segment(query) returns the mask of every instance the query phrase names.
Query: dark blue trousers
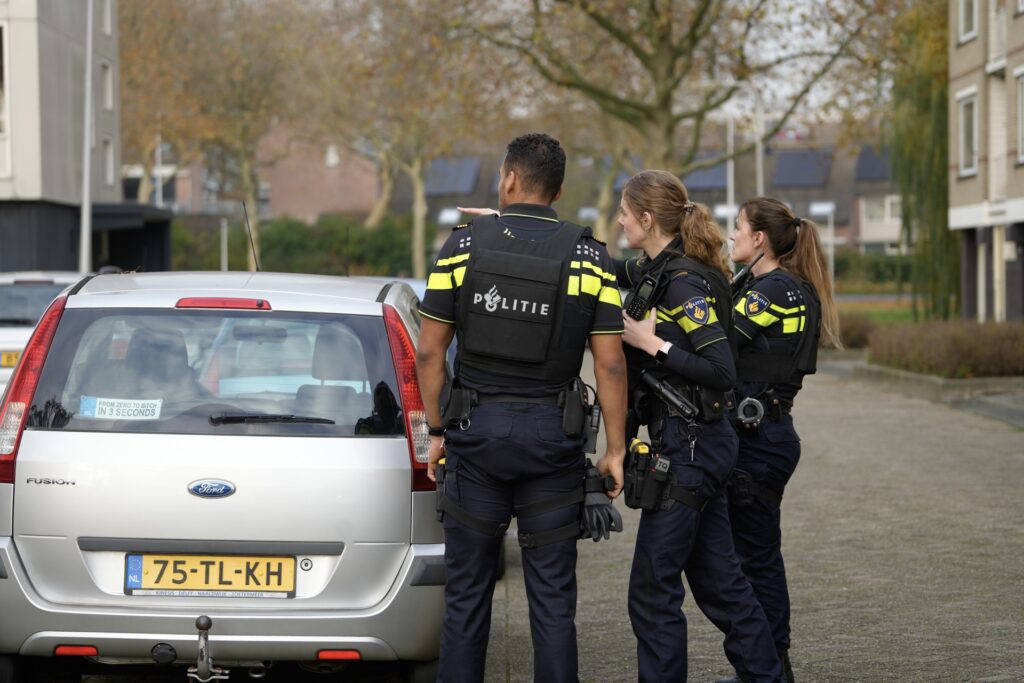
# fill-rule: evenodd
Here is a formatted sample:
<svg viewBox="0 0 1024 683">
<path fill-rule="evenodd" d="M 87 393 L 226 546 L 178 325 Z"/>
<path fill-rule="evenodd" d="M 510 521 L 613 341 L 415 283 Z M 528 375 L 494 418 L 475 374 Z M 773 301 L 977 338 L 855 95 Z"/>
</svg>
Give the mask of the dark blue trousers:
<svg viewBox="0 0 1024 683">
<path fill-rule="evenodd" d="M 771 627 L 773 639 L 780 656 L 790 649 L 790 601 L 781 546 L 780 507 L 755 497 L 751 505 L 738 505 L 730 503 L 729 510 L 734 541 L 743 571 L 751 583 Z M 793 427 L 792 416 L 786 415 L 777 421 L 765 421 L 756 429 L 739 428 L 739 457 L 737 467 L 749 473 L 754 481 L 781 494 L 795 469 L 800 458 L 800 441 Z"/>
<path fill-rule="evenodd" d="M 628 602 L 632 627 L 637 639 L 639 681 L 655 683 L 683 682 L 687 676 L 687 621 L 682 609 L 685 593 L 681 575 L 685 572 L 698 608 L 725 634 L 724 649 L 730 662 L 744 681 L 778 681 L 782 672 L 765 616 L 748 581 L 743 575 L 735 553 L 723 486 L 736 458 L 736 435 L 725 421 L 701 426 L 692 462 L 683 424 L 673 419 L 666 424 L 662 453 L 670 457 L 677 483 L 711 498 L 702 512 L 678 502 L 668 511 L 642 512 L 630 578 Z"/>
<path fill-rule="evenodd" d="M 521 403 L 490 403 L 473 408 L 468 430 L 450 429 L 446 437 L 446 495 L 467 512 L 480 519 L 493 522 L 508 522 L 517 507 L 553 498 L 581 487 L 586 469 L 581 440 L 563 435 L 561 410 L 555 406 Z M 504 539 L 483 535 L 447 515 L 444 520 L 446 577 L 445 601 L 438 680 L 446 683 L 483 682 L 490 624 L 492 596 L 497 575 L 499 546 Z M 522 557 L 534 652 L 534 681 L 578 682 L 578 662 L 575 620 L 577 593 L 575 570 L 577 558 L 575 538 L 534 548 L 523 548 Z M 537 533 L 556 529 L 579 519 L 579 504 L 517 520 L 520 533 Z"/>
</svg>

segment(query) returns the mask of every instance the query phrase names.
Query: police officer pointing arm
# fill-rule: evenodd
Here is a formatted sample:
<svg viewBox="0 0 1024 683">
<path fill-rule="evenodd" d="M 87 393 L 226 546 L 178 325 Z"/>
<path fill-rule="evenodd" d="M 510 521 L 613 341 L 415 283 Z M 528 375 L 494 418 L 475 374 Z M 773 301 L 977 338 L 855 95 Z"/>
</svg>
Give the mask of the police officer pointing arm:
<svg viewBox="0 0 1024 683">
<path fill-rule="evenodd" d="M 578 681 L 575 571 L 585 468 L 584 445 L 587 389 L 578 376 L 588 340 L 593 355 L 597 392 L 606 425 L 607 451 L 598 466 L 615 478 L 614 497 L 622 486 L 622 464 L 625 454 L 626 369 L 622 345 L 621 303 L 613 264 L 604 247 L 585 228 L 560 220 L 550 205 L 560 196 L 566 157 L 558 141 L 543 134 L 529 134 L 511 141 L 499 174 L 499 214 L 489 213 L 454 231 L 441 250 L 431 272 L 421 309 L 422 325 L 416 366 L 431 435 L 428 473 L 439 481 L 437 464 L 444 457 L 442 509 L 444 519 L 446 583 L 439 674 L 440 681 L 483 681 L 499 547 L 513 514 L 517 519 L 533 639 L 535 681 Z M 454 336 L 459 337 L 454 379 L 445 385 L 445 353 Z"/>
</svg>

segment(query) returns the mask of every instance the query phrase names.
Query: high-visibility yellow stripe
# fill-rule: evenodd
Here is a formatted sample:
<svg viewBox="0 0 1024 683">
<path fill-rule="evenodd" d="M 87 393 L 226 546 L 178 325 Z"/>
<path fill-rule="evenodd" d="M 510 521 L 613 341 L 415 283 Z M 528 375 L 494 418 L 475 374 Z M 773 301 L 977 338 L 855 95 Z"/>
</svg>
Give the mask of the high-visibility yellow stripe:
<svg viewBox="0 0 1024 683">
<path fill-rule="evenodd" d="M 453 288 L 451 273 L 431 273 L 427 282 L 427 290 L 445 290 Z"/>
<path fill-rule="evenodd" d="M 806 307 L 802 305 L 797 306 L 789 309 L 783 308 L 775 304 L 770 304 L 770 309 L 781 315 L 792 315 L 804 311 Z"/>
<path fill-rule="evenodd" d="M 436 266 L 444 266 L 451 265 L 465 261 L 469 259 L 470 253 L 466 253 L 450 257 L 446 259 L 441 259 L 436 262 Z"/>
<path fill-rule="evenodd" d="M 782 320 L 783 324 L 783 334 L 793 334 L 799 331 L 799 327 L 800 319 L 796 318 L 786 318 Z"/>
<path fill-rule="evenodd" d="M 584 293 L 596 296 L 598 295 L 602 287 L 600 278 L 596 276 L 584 273 L 580 277 L 580 290 Z"/>
<path fill-rule="evenodd" d="M 578 296 L 580 289 L 580 279 L 578 275 L 572 275 L 568 278 L 567 293 L 570 296 Z"/>
<path fill-rule="evenodd" d="M 768 311 L 764 311 L 754 316 L 748 316 L 748 319 L 763 327 L 768 327 L 778 321 L 780 319 L 773 315 Z"/>
<path fill-rule="evenodd" d="M 591 270 L 600 277 L 612 281 L 617 281 L 617 277 L 612 273 L 608 273 L 596 265 L 588 261 L 573 261 L 569 264 L 571 268 L 586 269 Z"/>
<path fill-rule="evenodd" d="M 456 287 L 461 287 L 465 276 L 466 266 L 462 266 L 454 269 L 452 273 L 455 283 Z"/>
<path fill-rule="evenodd" d="M 675 322 L 675 318 L 671 316 L 662 310 L 657 308 L 657 320 L 665 322 Z"/>
<path fill-rule="evenodd" d="M 429 314 L 421 310 L 420 311 L 420 315 L 443 323 L 450 324 L 455 324 L 454 321 L 448 320 L 435 316 Z"/>
<path fill-rule="evenodd" d="M 602 287 L 598 297 L 599 302 L 613 305 L 620 308 L 622 304 L 620 292 L 616 287 Z"/>
</svg>

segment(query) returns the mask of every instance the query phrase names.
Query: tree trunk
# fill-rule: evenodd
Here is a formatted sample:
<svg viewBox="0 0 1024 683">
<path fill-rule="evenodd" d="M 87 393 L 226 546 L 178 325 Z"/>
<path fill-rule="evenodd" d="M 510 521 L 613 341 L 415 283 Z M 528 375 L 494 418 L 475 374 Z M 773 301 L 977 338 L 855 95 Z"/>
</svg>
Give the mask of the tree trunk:
<svg viewBox="0 0 1024 683">
<path fill-rule="evenodd" d="M 247 252 L 248 271 L 259 271 L 260 238 L 260 225 L 259 208 L 257 192 L 257 182 L 252 161 L 247 155 L 241 154 L 240 169 L 243 195 L 248 215 L 249 225 L 249 236 L 252 242 Z"/>
<path fill-rule="evenodd" d="M 142 175 L 136 193 L 135 201 L 140 204 L 145 204 L 149 203 L 149 195 L 153 190 L 152 176 L 154 168 L 152 159 L 156 148 L 155 137 L 154 142 L 146 146 L 142 154 Z"/>
<path fill-rule="evenodd" d="M 380 183 L 380 193 L 370 213 L 364 221 L 364 228 L 373 229 L 377 228 L 388 211 L 389 206 L 394 187 L 394 171 L 390 160 L 385 154 L 378 159 L 380 165 L 378 175 Z"/>
<path fill-rule="evenodd" d="M 601 178 L 596 206 L 598 214 L 594 227 L 595 236 L 598 240 L 606 242 L 610 253 L 617 256 L 618 223 L 612 219 L 613 209 L 615 205 L 614 188 L 615 181 L 618 175 L 618 164 L 613 161 Z"/>
<path fill-rule="evenodd" d="M 425 180 L 423 176 L 423 160 L 417 156 L 405 169 L 413 188 L 412 261 L 414 278 L 421 279 L 426 278 L 425 245 L 425 228 L 427 209 L 427 203 L 425 193 Z"/>
</svg>

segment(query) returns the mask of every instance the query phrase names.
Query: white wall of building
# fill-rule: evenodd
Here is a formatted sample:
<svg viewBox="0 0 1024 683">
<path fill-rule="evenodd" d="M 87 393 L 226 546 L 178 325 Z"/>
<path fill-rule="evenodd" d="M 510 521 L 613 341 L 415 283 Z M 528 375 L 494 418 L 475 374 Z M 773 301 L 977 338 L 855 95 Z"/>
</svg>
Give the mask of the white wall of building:
<svg viewBox="0 0 1024 683">
<path fill-rule="evenodd" d="M 0 29 L 4 35 L 4 90 L 5 132 L 0 135 L 0 200 L 45 201 L 74 205 L 81 204 L 85 52 L 87 17 L 87 0 L 0 0 Z M 93 89 L 94 125 L 91 131 L 91 194 L 94 202 L 118 202 L 122 200 L 118 169 L 120 165 L 118 59 L 116 20 L 116 0 L 94 0 L 93 39 Z"/>
</svg>

